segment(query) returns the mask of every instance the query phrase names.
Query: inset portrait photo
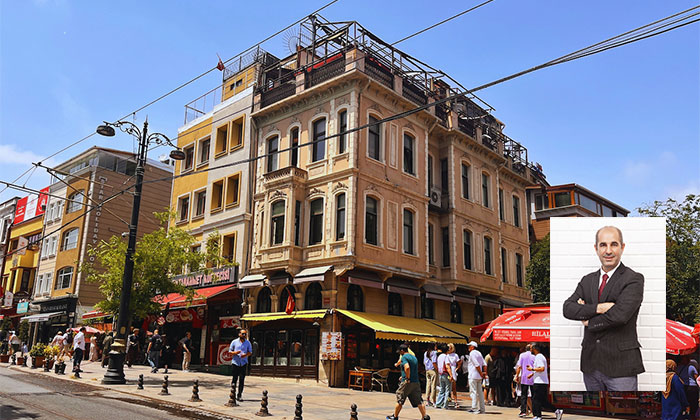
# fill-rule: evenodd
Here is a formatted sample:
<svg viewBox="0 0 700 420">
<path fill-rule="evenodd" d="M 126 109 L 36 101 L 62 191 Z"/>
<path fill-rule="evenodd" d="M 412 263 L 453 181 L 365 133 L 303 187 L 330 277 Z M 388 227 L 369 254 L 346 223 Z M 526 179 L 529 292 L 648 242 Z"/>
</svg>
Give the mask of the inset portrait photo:
<svg viewBox="0 0 700 420">
<path fill-rule="evenodd" d="M 665 314 L 666 310 L 665 265 L 665 218 L 618 217 L 600 218 L 562 218 L 551 218 L 550 253 L 550 291 L 551 325 L 550 329 L 551 389 L 555 391 L 660 391 L 665 389 Z"/>
</svg>

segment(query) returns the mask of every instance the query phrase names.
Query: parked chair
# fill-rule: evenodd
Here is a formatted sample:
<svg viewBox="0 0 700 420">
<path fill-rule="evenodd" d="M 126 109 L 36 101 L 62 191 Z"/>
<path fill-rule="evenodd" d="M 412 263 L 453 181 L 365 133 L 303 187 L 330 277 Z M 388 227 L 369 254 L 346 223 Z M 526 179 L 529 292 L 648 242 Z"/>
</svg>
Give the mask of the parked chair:
<svg viewBox="0 0 700 420">
<path fill-rule="evenodd" d="M 389 388 L 387 381 L 389 375 L 390 369 L 388 368 L 384 368 L 372 374 L 372 390 L 375 385 L 379 385 L 382 393 L 384 391 L 384 387 Z"/>
</svg>

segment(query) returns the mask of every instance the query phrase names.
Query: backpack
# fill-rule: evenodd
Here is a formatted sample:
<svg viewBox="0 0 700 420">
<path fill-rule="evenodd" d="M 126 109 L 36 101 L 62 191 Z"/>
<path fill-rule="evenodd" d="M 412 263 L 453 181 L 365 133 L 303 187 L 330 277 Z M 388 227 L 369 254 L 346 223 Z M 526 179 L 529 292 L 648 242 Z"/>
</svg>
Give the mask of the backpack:
<svg viewBox="0 0 700 420">
<path fill-rule="evenodd" d="M 70 332 L 66 334 L 65 339 L 67 344 L 73 344 L 73 334 L 74 333 Z"/>
<path fill-rule="evenodd" d="M 163 341 L 160 335 L 156 335 L 153 339 L 152 344 L 151 351 L 159 351 L 162 349 L 163 345 Z"/>
</svg>

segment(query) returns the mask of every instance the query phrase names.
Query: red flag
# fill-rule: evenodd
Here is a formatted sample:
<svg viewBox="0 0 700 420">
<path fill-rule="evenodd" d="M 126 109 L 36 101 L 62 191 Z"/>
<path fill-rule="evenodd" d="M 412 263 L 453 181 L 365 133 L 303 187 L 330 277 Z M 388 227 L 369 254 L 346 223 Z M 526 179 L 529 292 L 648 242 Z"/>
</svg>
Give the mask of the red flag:
<svg viewBox="0 0 700 420">
<path fill-rule="evenodd" d="M 220 56 L 217 53 L 217 58 L 218 56 L 219 60 L 216 67 L 218 70 L 223 71 L 225 68 L 225 66 Z"/>
<path fill-rule="evenodd" d="M 289 293 L 285 311 L 288 315 L 291 315 L 293 311 L 294 313 L 295 307 L 295 302 L 293 298 L 291 293 Z"/>
</svg>

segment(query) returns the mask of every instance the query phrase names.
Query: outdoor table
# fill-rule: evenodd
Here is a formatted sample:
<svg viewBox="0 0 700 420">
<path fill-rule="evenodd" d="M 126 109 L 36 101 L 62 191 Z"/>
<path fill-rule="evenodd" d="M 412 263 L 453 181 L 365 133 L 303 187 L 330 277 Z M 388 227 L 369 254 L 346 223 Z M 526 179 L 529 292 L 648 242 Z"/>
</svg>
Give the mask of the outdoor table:
<svg viewBox="0 0 700 420">
<path fill-rule="evenodd" d="M 367 390 L 371 390 L 371 378 L 373 371 L 369 370 L 349 370 L 349 377 L 348 388 L 353 389 L 359 389 L 363 391 Z"/>
</svg>

